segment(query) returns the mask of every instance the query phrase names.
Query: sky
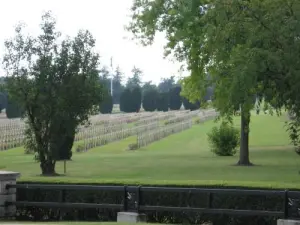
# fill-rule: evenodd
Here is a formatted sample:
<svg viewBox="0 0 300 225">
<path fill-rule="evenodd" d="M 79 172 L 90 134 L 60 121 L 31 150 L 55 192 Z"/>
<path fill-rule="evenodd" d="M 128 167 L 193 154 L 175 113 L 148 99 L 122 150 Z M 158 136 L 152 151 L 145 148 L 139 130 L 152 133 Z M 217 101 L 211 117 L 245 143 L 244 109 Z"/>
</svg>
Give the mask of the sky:
<svg viewBox="0 0 300 225">
<path fill-rule="evenodd" d="M 163 59 L 163 47 L 166 41 L 162 34 L 156 36 L 153 46 L 144 47 L 130 39 L 130 33 L 124 30 L 124 26 L 129 20 L 130 8 L 134 0 L 12 0 L 6 1 L 1 1 L 0 14 L 0 60 L 2 61 L 4 46 L 4 41 L 14 35 L 14 27 L 19 22 L 24 22 L 27 26 L 28 31 L 32 34 L 39 32 L 39 26 L 43 12 L 50 10 L 57 21 L 57 29 L 65 35 L 75 36 L 79 29 L 88 29 L 93 35 L 96 40 L 96 47 L 101 56 L 100 62 L 110 67 L 110 58 L 113 57 L 113 67 L 119 66 L 126 77 L 131 76 L 131 69 L 135 66 L 141 69 L 144 73 L 142 81 L 151 81 L 157 84 L 161 78 L 166 78 L 173 75 L 180 76 L 179 70 L 180 64 L 171 59 Z M 0 74 L 4 74 L 2 68 Z"/>
</svg>

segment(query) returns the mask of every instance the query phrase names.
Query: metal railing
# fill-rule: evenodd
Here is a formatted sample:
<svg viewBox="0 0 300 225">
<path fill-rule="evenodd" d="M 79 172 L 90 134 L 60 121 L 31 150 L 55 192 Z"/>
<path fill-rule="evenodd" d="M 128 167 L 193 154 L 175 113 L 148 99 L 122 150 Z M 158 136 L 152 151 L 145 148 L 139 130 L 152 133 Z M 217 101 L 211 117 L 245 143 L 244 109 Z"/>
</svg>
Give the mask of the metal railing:
<svg viewBox="0 0 300 225">
<path fill-rule="evenodd" d="M 161 187 L 135 186 L 111 186 L 89 185 L 64 185 L 42 184 L 9 184 L 5 187 L 8 189 L 12 188 L 23 189 L 55 190 L 60 191 L 60 202 L 37 202 L 25 201 L 7 202 L 7 205 L 14 205 L 24 207 L 30 206 L 48 208 L 60 208 L 83 209 L 91 208 L 98 209 L 102 208 L 113 209 L 118 209 L 124 211 L 132 211 L 133 209 L 128 209 L 128 200 L 130 197 L 130 193 L 135 193 L 135 207 L 134 211 L 141 211 L 148 212 L 146 211 L 182 212 L 195 212 L 207 214 L 220 214 L 227 215 L 250 216 L 265 216 L 278 217 L 286 219 L 289 218 L 289 206 L 291 198 L 300 198 L 300 192 L 296 191 L 280 190 L 257 190 L 235 189 L 198 188 Z M 283 211 L 247 210 L 249 209 L 235 209 L 213 208 L 212 205 L 214 194 L 225 194 L 245 196 L 265 196 L 281 197 L 284 199 L 283 203 Z M 208 194 L 208 198 L 207 207 L 203 208 L 168 206 L 153 206 L 147 205 L 142 201 L 143 193 L 146 192 L 162 192 L 185 193 L 203 193 Z M 123 200 L 122 204 L 114 204 L 82 203 L 69 203 L 65 201 L 66 192 L 71 190 L 100 191 L 114 191 L 123 192 Z"/>
</svg>

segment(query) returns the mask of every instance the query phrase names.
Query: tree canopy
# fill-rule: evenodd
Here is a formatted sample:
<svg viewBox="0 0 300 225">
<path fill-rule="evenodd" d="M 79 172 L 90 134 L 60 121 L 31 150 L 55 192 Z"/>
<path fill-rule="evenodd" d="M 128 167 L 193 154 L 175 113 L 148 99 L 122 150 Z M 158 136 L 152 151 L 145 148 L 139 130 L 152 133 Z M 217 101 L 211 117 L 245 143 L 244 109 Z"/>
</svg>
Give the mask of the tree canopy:
<svg viewBox="0 0 300 225">
<path fill-rule="evenodd" d="M 251 165 L 249 158 L 249 134 L 250 110 L 254 108 L 253 99 L 254 95 L 265 97 L 267 103 L 272 100 L 278 113 L 283 106 L 295 114 L 296 118 L 300 118 L 300 96 L 296 93 L 300 86 L 298 75 L 300 68 L 299 59 L 300 41 L 299 37 L 300 25 L 300 2 L 296 0 L 242 0 L 238 1 L 226 0 L 176 0 L 172 1 L 160 0 L 135 0 L 132 9 L 132 19 L 128 27 L 136 39 L 140 40 L 144 45 L 152 44 L 156 33 L 164 30 L 167 40 L 165 51 L 166 56 L 172 54 L 180 61 L 185 62 L 191 75 L 182 81 L 182 94 L 192 101 L 202 100 L 205 96 L 208 87 L 214 84 L 214 107 L 219 111 L 221 116 L 230 119 L 237 108 L 241 108 L 241 137 L 240 158 L 238 164 L 243 165 Z M 297 126 L 297 122 L 293 121 L 293 125 Z"/>
<path fill-rule="evenodd" d="M 157 109 L 157 105 L 158 91 L 155 89 L 149 89 L 147 90 L 146 90 L 143 96 L 143 100 L 142 105 L 145 111 L 149 111 L 152 112 L 156 110 Z"/>
</svg>

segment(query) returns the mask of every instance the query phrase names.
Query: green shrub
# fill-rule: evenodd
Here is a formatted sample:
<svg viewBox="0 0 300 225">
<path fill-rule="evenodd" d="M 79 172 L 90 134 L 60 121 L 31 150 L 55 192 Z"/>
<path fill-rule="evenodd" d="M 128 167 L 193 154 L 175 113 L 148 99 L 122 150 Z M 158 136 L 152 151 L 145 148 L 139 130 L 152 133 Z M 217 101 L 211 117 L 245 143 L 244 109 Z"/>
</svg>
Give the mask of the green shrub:
<svg viewBox="0 0 300 225">
<path fill-rule="evenodd" d="M 138 148 L 138 147 L 137 143 L 131 143 L 133 144 L 129 144 L 128 149 L 131 150 L 137 150 Z"/>
<path fill-rule="evenodd" d="M 33 150 L 29 148 L 25 148 L 24 151 L 25 154 L 33 154 L 35 152 Z"/>
<path fill-rule="evenodd" d="M 83 152 L 85 151 L 85 147 L 82 145 L 78 145 L 76 148 L 76 152 L 78 153 Z"/>
<path fill-rule="evenodd" d="M 231 125 L 225 122 L 224 122 L 220 125 L 219 129 L 218 127 L 214 127 L 210 133 L 208 135 L 208 140 L 211 147 L 211 151 L 214 153 L 219 156 L 233 156 L 236 152 L 236 148 L 239 146 L 240 140 L 239 130 L 235 128 Z"/>
<path fill-rule="evenodd" d="M 164 120 L 164 125 L 168 125 L 173 123 L 173 121 L 171 120 L 166 120 L 165 122 Z"/>
<path fill-rule="evenodd" d="M 197 118 L 196 120 L 195 118 L 194 124 L 197 124 L 195 125 L 200 124 L 202 123 L 202 120 L 199 118 Z"/>
</svg>

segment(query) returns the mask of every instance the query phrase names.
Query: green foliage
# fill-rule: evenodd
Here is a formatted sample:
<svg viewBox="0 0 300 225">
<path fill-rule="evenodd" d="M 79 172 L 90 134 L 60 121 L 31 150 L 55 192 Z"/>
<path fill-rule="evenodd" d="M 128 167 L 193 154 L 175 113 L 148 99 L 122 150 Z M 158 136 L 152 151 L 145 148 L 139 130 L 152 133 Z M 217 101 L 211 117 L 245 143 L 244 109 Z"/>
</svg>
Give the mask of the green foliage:
<svg viewBox="0 0 300 225">
<path fill-rule="evenodd" d="M 72 149 L 75 139 L 75 135 L 76 131 L 74 126 L 73 130 L 70 129 L 70 123 L 68 126 L 67 122 L 62 121 L 62 124 L 60 130 L 61 137 L 60 140 L 60 148 L 58 151 L 58 155 L 57 160 L 71 160 L 72 154 Z"/>
<path fill-rule="evenodd" d="M 77 145 L 76 150 L 77 153 L 84 152 L 85 150 L 85 149 L 84 145 Z"/>
<path fill-rule="evenodd" d="M 169 93 L 159 93 L 157 97 L 157 110 L 159 111 L 163 111 L 165 112 L 169 110 Z"/>
<path fill-rule="evenodd" d="M 158 91 L 161 93 L 165 93 L 170 91 L 172 87 L 173 88 L 175 85 L 175 78 L 176 77 L 172 76 L 169 78 L 162 78 L 158 86 Z"/>
<path fill-rule="evenodd" d="M 142 95 L 141 88 L 137 86 L 132 89 L 128 88 L 125 89 L 121 95 L 120 100 L 120 111 L 128 113 L 135 112 L 139 112 L 141 107 L 142 97 Z"/>
<path fill-rule="evenodd" d="M 236 151 L 237 146 L 238 147 L 240 139 L 240 134 L 238 129 L 237 129 L 225 122 L 222 122 L 219 128 L 217 127 L 213 127 L 211 132 L 209 133 L 208 134 L 208 140 L 210 144 L 212 152 L 219 156 L 231 156 L 235 155 Z"/>
<path fill-rule="evenodd" d="M 136 143 L 131 143 L 133 144 L 129 144 L 128 147 L 129 150 L 137 150 L 138 148 L 138 144 Z"/>
<path fill-rule="evenodd" d="M 98 71 L 99 55 L 94 52 L 95 41 L 90 32 L 82 30 L 72 39 L 68 38 L 61 40 L 60 33 L 56 31 L 56 22 L 49 12 L 42 15 L 41 31 L 38 37 L 25 36 L 21 25 L 17 26 L 15 38 L 5 42 L 6 54 L 4 57 L 4 66 L 8 75 L 7 80 L 7 87 L 8 93 L 11 99 L 25 109 L 27 125 L 26 138 L 26 147 L 33 150 L 37 155 L 43 175 L 51 175 L 55 174 L 55 165 L 57 160 L 71 157 L 71 149 L 74 139 L 75 131 L 78 125 L 86 123 L 90 115 L 94 113 L 95 106 L 102 102 L 103 89 L 99 82 Z"/>
<path fill-rule="evenodd" d="M 113 107 L 113 99 L 111 95 L 109 94 L 105 95 L 105 96 L 103 100 L 100 104 L 100 113 L 104 114 L 108 114 L 112 113 Z"/>
<path fill-rule="evenodd" d="M 133 75 L 128 80 L 126 86 L 126 88 L 132 89 L 136 87 L 141 87 L 142 82 L 141 79 L 143 75 L 143 73 L 139 68 L 135 67 L 133 67 L 132 71 L 131 71 Z"/>
<path fill-rule="evenodd" d="M 184 97 L 183 98 L 183 105 L 185 109 L 185 110 L 189 110 L 193 111 L 199 109 L 200 107 L 200 101 L 196 101 L 195 103 L 190 102 L 189 100 Z"/>
<path fill-rule="evenodd" d="M 149 90 L 144 93 L 143 100 L 143 109 L 146 111 L 152 112 L 156 110 L 157 108 L 157 100 L 158 94 L 157 90 L 153 89 L 151 91 L 151 89 Z"/>
<path fill-rule="evenodd" d="M 157 90 L 157 86 L 154 84 L 152 84 L 152 81 L 148 81 L 150 82 L 145 82 L 143 85 L 142 89 L 143 95 L 144 96 L 146 92 L 155 90 L 156 92 Z"/>
<path fill-rule="evenodd" d="M 121 93 L 122 93 L 124 89 L 124 85 L 122 85 L 123 76 L 124 76 L 123 72 L 121 71 L 120 67 L 116 67 L 115 73 L 113 75 L 113 104 L 118 104 L 120 103 L 120 99 Z"/>
<path fill-rule="evenodd" d="M 20 106 L 14 101 L 10 99 L 9 99 L 7 103 L 6 110 L 6 115 L 8 119 L 10 119 L 19 118 L 23 116 L 24 112 Z"/>
<path fill-rule="evenodd" d="M 182 104 L 182 97 L 180 96 L 181 88 L 180 86 L 176 86 L 176 87 L 171 88 L 169 94 L 169 104 L 170 110 L 179 110 L 181 108 Z"/>
<path fill-rule="evenodd" d="M 131 93 L 131 101 L 130 105 L 133 105 L 131 106 L 132 108 L 132 112 L 139 112 L 141 108 L 142 100 L 142 92 L 140 86 L 135 86 L 137 87 L 134 87 Z"/>
<path fill-rule="evenodd" d="M 2 92 L 0 92 L 0 112 L 7 107 L 7 97 L 6 93 Z"/>
<path fill-rule="evenodd" d="M 165 48 L 165 55 L 174 55 L 179 61 L 187 63 L 187 69 L 191 71 L 190 76 L 183 79 L 182 84 L 182 95 L 192 102 L 204 99 L 208 87 L 214 86 L 213 105 L 222 117 L 229 119 L 233 116 L 236 110 L 236 106 L 241 106 L 242 115 L 248 115 L 254 106 L 253 95 L 258 94 L 266 97 L 266 103 L 272 102 L 274 109 L 278 114 L 283 106 L 295 113 L 296 117 L 300 118 L 300 104 L 298 91 L 300 87 L 299 79 L 300 63 L 300 43 L 298 39 L 300 28 L 300 2 L 296 0 L 287 1 L 283 0 L 243 0 L 239 1 L 225 0 L 208 1 L 204 0 L 195 0 L 187 1 L 175 0 L 170 4 L 160 0 L 147 1 L 135 0 L 132 9 L 131 21 L 127 28 L 131 31 L 135 38 L 140 40 L 143 45 L 151 45 L 157 32 L 165 32 L 167 41 Z M 244 123 L 241 131 L 245 132 L 240 151 L 249 157 L 248 148 L 249 124 L 250 120 L 242 116 Z M 245 162 L 249 162 L 249 158 Z"/>
<path fill-rule="evenodd" d="M 194 120 L 194 124 L 197 124 L 195 125 L 200 124 L 202 123 L 202 120 L 199 118 L 198 118 Z"/>
<path fill-rule="evenodd" d="M 129 111 L 128 104 L 129 100 L 130 102 L 131 92 L 129 88 L 125 88 L 120 97 L 120 105 L 119 103 L 120 111 L 123 112 L 127 112 Z"/>
</svg>

